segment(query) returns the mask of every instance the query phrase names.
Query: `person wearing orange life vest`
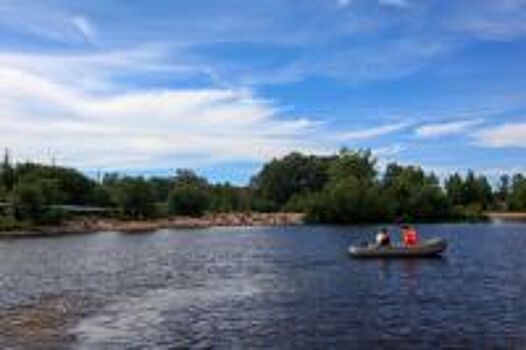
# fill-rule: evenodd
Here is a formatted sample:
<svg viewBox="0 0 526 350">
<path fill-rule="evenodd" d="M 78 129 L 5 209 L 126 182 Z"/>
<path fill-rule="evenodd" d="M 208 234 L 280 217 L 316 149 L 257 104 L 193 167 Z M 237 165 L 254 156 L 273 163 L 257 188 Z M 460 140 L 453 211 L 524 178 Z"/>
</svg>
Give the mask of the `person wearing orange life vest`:
<svg viewBox="0 0 526 350">
<path fill-rule="evenodd" d="M 416 230 L 412 227 L 407 225 L 402 227 L 403 241 L 405 245 L 409 247 L 417 245 L 418 241 L 418 236 Z"/>
</svg>

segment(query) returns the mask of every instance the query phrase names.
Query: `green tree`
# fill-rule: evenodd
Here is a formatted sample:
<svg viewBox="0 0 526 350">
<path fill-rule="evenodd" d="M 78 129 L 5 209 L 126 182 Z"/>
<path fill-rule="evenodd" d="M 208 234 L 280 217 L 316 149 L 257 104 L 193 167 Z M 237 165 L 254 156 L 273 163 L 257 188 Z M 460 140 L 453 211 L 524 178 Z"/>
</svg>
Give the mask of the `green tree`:
<svg viewBox="0 0 526 350">
<path fill-rule="evenodd" d="M 177 215 L 200 216 L 210 207 L 210 188 L 206 179 L 200 177 L 192 171 L 187 169 L 179 169 L 176 174 L 173 187 L 168 197 L 168 210 L 170 214 Z"/>
<path fill-rule="evenodd" d="M 246 211 L 250 209 L 250 203 L 252 194 L 249 188 L 245 188 L 233 186 L 228 183 L 223 184 L 218 184 L 210 187 L 210 210 L 218 212 Z"/>
<path fill-rule="evenodd" d="M 152 191 L 154 197 L 156 202 L 166 202 L 169 194 L 173 185 L 174 180 L 171 178 L 152 177 L 148 181 Z"/>
<path fill-rule="evenodd" d="M 464 189 L 463 196 L 464 205 L 471 205 L 476 204 L 480 205 L 482 209 L 487 209 L 492 202 L 492 190 L 486 177 L 484 176 L 477 176 L 471 171 L 469 171 L 466 177 L 464 184 Z"/>
<path fill-rule="evenodd" d="M 496 208 L 500 209 L 507 210 L 509 198 L 511 187 L 510 179 L 509 175 L 503 174 L 505 175 L 500 176 L 498 185 L 494 196 L 495 204 Z"/>
<path fill-rule="evenodd" d="M 255 191 L 257 196 L 256 200 L 264 206 L 273 208 L 273 210 L 278 210 L 287 204 L 290 198 L 296 194 L 317 192 L 323 188 L 328 179 L 328 169 L 331 159 L 327 157 L 306 156 L 296 152 L 294 152 L 281 159 L 276 159 L 266 164 L 263 168 L 251 181 L 251 186 Z"/>
<path fill-rule="evenodd" d="M 328 184 L 324 190 L 313 198 L 307 212 L 307 220 L 316 222 L 339 223 L 351 223 L 374 222 L 388 221 L 392 219 L 393 215 L 393 208 L 390 203 L 383 198 L 379 186 L 375 185 L 363 186 L 363 182 L 353 176 L 349 176 L 344 179 L 336 180 Z"/>
<path fill-rule="evenodd" d="M 449 218 L 452 214 L 451 207 L 446 195 L 443 192 L 439 186 L 427 184 L 417 190 L 411 192 L 406 208 L 402 215 L 410 219 L 418 221 L 437 221 Z"/>
<path fill-rule="evenodd" d="M 329 175 L 331 181 L 343 179 L 350 177 L 354 177 L 364 185 L 371 184 L 375 181 L 377 175 L 376 164 L 376 159 L 373 158 L 372 153 L 368 150 L 363 150 L 353 151 L 343 148 L 336 158 L 331 163 L 329 169 Z"/>
<path fill-rule="evenodd" d="M 308 206 L 307 213 L 307 219 L 313 221 L 324 222 L 347 223 L 375 222 L 391 220 L 394 212 L 394 207 L 391 199 L 382 194 L 382 190 L 376 178 L 377 172 L 375 167 L 376 161 L 369 151 L 351 151 L 344 149 L 331 162 L 328 170 L 329 180 L 319 195 L 313 196 L 306 202 Z"/>
<path fill-rule="evenodd" d="M 462 205 L 466 204 L 464 192 L 464 182 L 462 178 L 459 174 L 455 173 L 448 178 L 445 182 L 445 186 L 447 193 L 447 195 L 452 205 Z"/>
<path fill-rule="evenodd" d="M 421 168 L 412 166 L 402 166 L 395 164 L 389 164 L 387 168 L 382 182 L 385 196 L 391 199 L 395 208 L 395 212 L 397 217 L 404 220 L 433 221 L 448 218 L 451 214 L 451 208 L 446 195 L 440 186 L 438 180 L 434 174 L 426 174 Z M 457 180 L 454 177 L 450 184 Z"/>
<path fill-rule="evenodd" d="M 471 171 L 469 171 L 464 180 L 457 174 L 450 176 L 446 181 L 445 185 L 451 204 L 461 207 L 479 207 L 481 211 L 490 208 L 494 202 L 493 191 L 490 184 L 485 176 L 477 176 Z"/>
<path fill-rule="evenodd" d="M 170 193 L 168 200 L 168 209 L 170 214 L 192 216 L 201 216 L 208 208 L 210 199 L 206 190 L 199 185 L 188 183 L 184 183 L 175 187 Z"/>
<path fill-rule="evenodd" d="M 39 182 L 18 182 L 11 193 L 11 203 L 13 214 L 16 220 L 24 220 L 36 222 L 44 215 L 45 207 L 45 199 L 42 187 Z"/>
<path fill-rule="evenodd" d="M 4 154 L 4 158 L 0 170 L 0 187 L 4 188 L 7 193 L 12 190 L 15 180 L 15 174 L 13 166 L 11 165 L 9 153 L 8 149 L 6 149 Z"/>
<path fill-rule="evenodd" d="M 522 211 L 526 210 L 526 179 L 522 174 L 517 174 L 513 176 L 511 187 L 511 191 L 509 195 L 509 206 L 510 210 L 518 211 Z"/>
<path fill-rule="evenodd" d="M 31 163 L 25 163 L 17 166 L 15 170 L 16 178 L 25 182 L 36 182 L 42 180 L 48 180 L 55 183 L 62 196 L 62 204 L 86 205 L 93 204 L 94 200 L 93 196 L 96 183 L 78 171 L 74 169 L 53 166 L 49 166 Z"/>
<path fill-rule="evenodd" d="M 108 187 L 113 200 L 117 205 L 121 212 L 124 216 L 133 218 L 144 219 L 155 215 L 155 205 L 154 196 L 148 183 L 143 177 L 123 177 L 111 183 Z"/>
</svg>

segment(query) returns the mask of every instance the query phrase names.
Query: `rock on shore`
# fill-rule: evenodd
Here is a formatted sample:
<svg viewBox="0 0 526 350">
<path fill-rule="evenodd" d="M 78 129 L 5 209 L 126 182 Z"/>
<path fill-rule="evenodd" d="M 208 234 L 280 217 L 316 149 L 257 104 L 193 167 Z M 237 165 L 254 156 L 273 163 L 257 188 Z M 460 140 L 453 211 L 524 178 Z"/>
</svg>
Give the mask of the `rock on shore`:
<svg viewBox="0 0 526 350">
<path fill-rule="evenodd" d="M 180 216 L 160 219 L 140 220 L 124 220 L 101 218 L 80 218 L 65 222 L 61 225 L 40 227 L 30 231 L 1 232 L 0 236 L 12 236 L 17 237 L 39 235 L 47 235 L 51 236 L 65 234 L 83 233 L 103 231 L 134 232 L 145 232 L 163 229 L 204 228 L 218 226 L 269 226 L 298 225 L 302 224 L 304 215 L 300 213 L 211 213 L 199 218 Z"/>
</svg>

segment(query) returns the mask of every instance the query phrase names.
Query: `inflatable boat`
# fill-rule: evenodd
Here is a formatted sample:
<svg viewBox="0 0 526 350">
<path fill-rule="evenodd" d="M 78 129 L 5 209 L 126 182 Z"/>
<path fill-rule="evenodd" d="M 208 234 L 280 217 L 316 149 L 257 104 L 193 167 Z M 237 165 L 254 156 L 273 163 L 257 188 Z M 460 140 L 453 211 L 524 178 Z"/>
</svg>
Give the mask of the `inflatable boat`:
<svg viewBox="0 0 526 350">
<path fill-rule="evenodd" d="M 401 245 L 377 246 L 379 245 L 353 246 L 349 247 L 349 252 L 352 257 L 359 258 L 410 258 L 439 256 L 447 249 L 447 243 L 444 239 L 438 238 L 435 238 L 426 240 L 414 246 L 409 247 Z"/>
</svg>

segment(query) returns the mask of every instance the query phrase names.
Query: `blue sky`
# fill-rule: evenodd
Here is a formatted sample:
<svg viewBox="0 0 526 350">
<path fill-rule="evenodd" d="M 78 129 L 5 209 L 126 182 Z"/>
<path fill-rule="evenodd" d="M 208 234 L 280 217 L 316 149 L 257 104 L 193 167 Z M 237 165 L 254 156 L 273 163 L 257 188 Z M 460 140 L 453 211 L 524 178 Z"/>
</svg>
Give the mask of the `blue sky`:
<svg viewBox="0 0 526 350">
<path fill-rule="evenodd" d="M 494 176 L 504 172 L 525 171 L 526 146 L 526 0 L 477 0 L 453 1 L 431 0 L 287 0 L 245 1 L 240 0 L 150 1 L 100 0 L 80 1 L 50 0 L 3 0 L 0 4 L 0 145 L 10 148 L 17 160 L 48 161 L 54 156 L 59 164 L 77 167 L 89 173 L 115 170 L 137 174 L 168 174 L 177 168 L 193 168 L 214 180 L 244 183 L 264 162 L 295 150 L 326 155 L 343 147 L 372 149 L 381 166 L 390 161 L 417 164 L 441 174 L 472 169 Z"/>
</svg>

